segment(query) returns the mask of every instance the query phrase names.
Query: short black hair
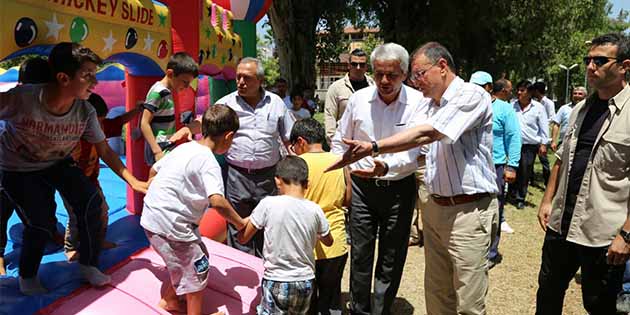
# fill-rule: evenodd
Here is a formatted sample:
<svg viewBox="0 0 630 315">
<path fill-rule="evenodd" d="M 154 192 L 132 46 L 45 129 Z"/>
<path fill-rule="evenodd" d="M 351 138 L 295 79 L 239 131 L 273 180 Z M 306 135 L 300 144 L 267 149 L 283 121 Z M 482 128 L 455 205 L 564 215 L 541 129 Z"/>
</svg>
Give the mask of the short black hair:
<svg viewBox="0 0 630 315">
<path fill-rule="evenodd" d="M 205 138 L 219 136 L 227 132 L 236 132 L 240 126 L 238 116 L 234 110 L 225 105 L 219 104 L 215 104 L 207 108 L 202 117 L 202 136 Z"/>
<path fill-rule="evenodd" d="M 367 57 L 367 53 L 363 50 L 361 48 L 357 48 L 353 50 L 352 51 L 350 54 L 351 56 L 360 57 Z"/>
<path fill-rule="evenodd" d="M 290 136 L 290 142 L 295 143 L 299 137 L 303 138 L 308 144 L 324 144 L 326 141 L 325 129 L 318 121 L 312 118 L 307 118 L 299 120 L 293 125 Z"/>
<path fill-rule="evenodd" d="M 451 54 L 446 47 L 441 44 L 437 42 L 429 42 L 424 44 L 415 50 L 412 54 L 412 62 L 416 58 L 421 55 L 425 56 L 434 64 L 438 62 L 440 58 L 445 59 L 449 68 L 450 68 L 452 72 L 456 73 L 456 70 L 454 60 Z"/>
<path fill-rule="evenodd" d="M 507 79 L 499 79 L 495 81 L 494 80 L 492 93 L 498 93 L 505 89 L 508 85 L 508 83 Z"/>
<path fill-rule="evenodd" d="M 534 90 L 538 91 L 539 93 L 544 94 L 546 93 L 546 85 L 544 82 L 538 81 L 540 82 L 535 82 L 532 86 Z"/>
<path fill-rule="evenodd" d="M 286 79 L 282 78 L 277 78 L 275 82 L 275 84 L 282 83 L 288 84 L 288 81 Z"/>
<path fill-rule="evenodd" d="M 306 162 L 301 158 L 297 156 L 290 156 L 292 155 L 286 157 L 279 162 L 276 167 L 276 172 L 275 177 L 279 178 L 286 184 L 295 184 L 300 185 L 306 188 L 308 184 L 308 167 Z"/>
<path fill-rule="evenodd" d="M 91 62 L 97 65 L 102 64 L 102 59 L 89 48 L 81 46 L 80 44 L 68 42 L 61 42 L 53 47 L 50 53 L 48 61 L 50 66 L 51 74 L 53 78 L 59 73 L 64 73 L 73 78 L 74 76 L 85 62 Z"/>
<path fill-rule="evenodd" d="M 293 101 L 296 96 L 300 96 L 300 97 L 304 98 L 304 94 L 302 89 L 293 89 L 290 94 L 290 99 Z"/>
<path fill-rule="evenodd" d="M 629 38 L 625 35 L 620 33 L 609 33 L 597 37 L 591 40 L 591 47 L 608 45 L 612 45 L 617 46 L 617 57 L 618 61 L 622 61 L 626 59 L 630 59 L 630 42 Z"/>
<path fill-rule="evenodd" d="M 108 108 L 106 103 L 103 98 L 99 95 L 95 93 L 91 93 L 87 101 L 95 108 L 97 115 L 97 117 L 104 117 L 106 116 L 108 112 Z"/>
<path fill-rule="evenodd" d="M 194 77 L 198 77 L 198 65 L 190 55 L 184 52 L 180 52 L 173 54 L 170 58 L 166 68 L 167 70 L 169 69 L 173 70 L 173 75 L 178 76 L 181 74 L 189 74 Z"/>
<path fill-rule="evenodd" d="M 530 91 L 534 88 L 532 88 L 532 83 L 528 80 L 522 80 L 518 82 L 516 86 L 516 89 L 524 88 Z"/>
<path fill-rule="evenodd" d="M 18 78 L 18 82 L 25 84 L 39 84 L 49 82 L 52 78 L 51 74 L 51 70 L 48 61 L 40 57 L 36 57 L 25 60 L 20 66 Z"/>
</svg>

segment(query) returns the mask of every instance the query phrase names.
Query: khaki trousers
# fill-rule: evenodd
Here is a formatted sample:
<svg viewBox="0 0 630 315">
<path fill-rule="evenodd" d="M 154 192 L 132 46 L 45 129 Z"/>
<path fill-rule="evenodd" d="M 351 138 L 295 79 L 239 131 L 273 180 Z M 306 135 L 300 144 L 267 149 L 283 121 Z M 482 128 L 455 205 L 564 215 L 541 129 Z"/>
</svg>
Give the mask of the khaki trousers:
<svg viewBox="0 0 630 315">
<path fill-rule="evenodd" d="M 491 242 L 496 233 L 498 226 L 498 204 L 496 196 L 482 198 L 477 201 L 459 205 L 444 207 L 436 204 L 431 197 L 423 210 L 422 218 L 425 242 L 425 294 L 427 314 L 436 315 L 465 314 L 469 315 L 486 314 L 485 298 L 488 290 L 488 280 L 487 257 Z"/>
<path fill-rule="evenodd" d="M 415 209 L 413 210 L 413 214 L 410 231 L 410 240 L 417 241 L 422 237 L 422 228 L 421 213 L 422 209 L 425 209 L 429 198 L 430 198 L 426 186 L 424 179 L 424 176 L 426 168 L 424 156 L 418 157 L 418 168 L 415 173 L 417 186 L 418 190 L 418 200 L 417 198 Z"/>
</svg>

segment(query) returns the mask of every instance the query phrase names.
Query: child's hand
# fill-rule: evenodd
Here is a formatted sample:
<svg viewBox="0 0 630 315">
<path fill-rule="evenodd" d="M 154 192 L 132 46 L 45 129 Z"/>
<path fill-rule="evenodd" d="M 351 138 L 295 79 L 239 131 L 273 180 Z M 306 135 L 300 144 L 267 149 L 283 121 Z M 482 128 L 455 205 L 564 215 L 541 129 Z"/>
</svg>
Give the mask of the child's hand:
<svg viewBox="0 0 630 315">
<path fill-rule="evenodd" d="M 251 218 L 247 217 L 241 220 L 241 224 L 243 225 L 236 227 L 239 232 L 243 230 L 247 225 L 249 223 L 250 219 Z"/>
<path fill-rule="evenodd" d="M 173 142 L 177 142 L 183 139 L 185 139 L 189 141 L 192 141 L 193 137 L 193 135 L 189 127 L 184 126 L 169 138 L 169 141 Z"/>
<path fill-rule="evenodd" d="M 146 194 L 149 185 L 148 182 L 147 182 L 136 180 L 129 183 L 129 184 L 133 190 L 141 193 Z"/>
<path fill-rule="evenodd" d="M 160 160 L 162 157 L 163 159 L 164 153 L 165 152 L 161 151 L 157 153 L 154 156 L 156 162 Z"/>
</svg>

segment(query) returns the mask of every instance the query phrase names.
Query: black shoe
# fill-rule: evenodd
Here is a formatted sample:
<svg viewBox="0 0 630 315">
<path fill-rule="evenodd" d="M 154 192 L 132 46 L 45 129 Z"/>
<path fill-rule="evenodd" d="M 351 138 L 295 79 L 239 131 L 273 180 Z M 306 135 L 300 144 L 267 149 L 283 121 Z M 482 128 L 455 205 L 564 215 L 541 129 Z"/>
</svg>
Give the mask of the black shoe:
<svg viewBox="0 0 630 315">
<path fill-rule="evenodd" d="M 503 258 L 502 254 L 498 253 L 493 259 L 489 259 L 488 262 L 488 268 L 489 270 L 493 268 L 497 265 L 501 263 Z"/>
<path fill-rule="evenodd" d="M 525 207 L 525 203 L 523 201 L 519 201 L 516 206 L 518 210 L 519 209 L 524 209 Z"/>
</svg>

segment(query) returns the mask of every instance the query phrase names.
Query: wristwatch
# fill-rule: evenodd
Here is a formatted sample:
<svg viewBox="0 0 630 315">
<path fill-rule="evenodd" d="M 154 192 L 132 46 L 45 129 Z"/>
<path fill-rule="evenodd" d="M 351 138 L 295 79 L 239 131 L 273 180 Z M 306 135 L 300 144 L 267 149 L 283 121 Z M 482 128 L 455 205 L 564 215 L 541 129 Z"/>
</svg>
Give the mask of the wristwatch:
<svg viewBox="0 0 630 315">
<path fill-rule="evenodd" d="M 379 150 L 378 145 L 376 141 L 373 141 L 371 142 L 372 146 L 372 157 L 377 157 L 379 154 Z"/>
<path fill-rule="evenodd" d="M 625 231 L 622 229 L 620 229 L 619 235 L 622 237 L 627 244 L 630 244 L 630 232 Z"/>
</svg>

